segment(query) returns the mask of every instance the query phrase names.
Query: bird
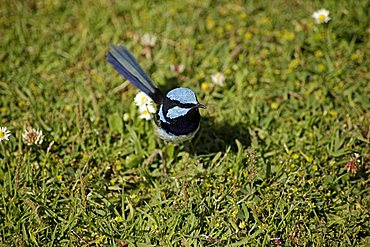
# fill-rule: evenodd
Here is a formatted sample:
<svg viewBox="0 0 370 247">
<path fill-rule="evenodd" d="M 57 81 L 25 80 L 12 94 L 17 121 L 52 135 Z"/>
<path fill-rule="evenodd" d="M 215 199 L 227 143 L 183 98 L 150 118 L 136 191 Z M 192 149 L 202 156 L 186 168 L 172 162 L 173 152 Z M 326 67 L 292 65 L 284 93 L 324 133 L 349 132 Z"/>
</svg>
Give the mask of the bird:
<svg viewBox="0 0 370 247">
<path fill-rule="evenodd" d="M 181 143 L 192 139 L 198 131 L 200 127 L 200 120 L 201 118 L 199 110 L 201 108 L 205 108 L 205 106 L 199 103 L 195 94 L 191 89 L 183 87 L 174 88 L 165 94 L 157 87 L 153 81 L 147 74 L 127 48 L 121 45 L 110 45 L 110 48 L 106 56 L 107 61 L 113 66 L 115 70 L 139 89 L 152 99 L 157 106 L 157 109 L 154 118 L 155 131 L 158 137 L 166 142 Z"/>
</svg>

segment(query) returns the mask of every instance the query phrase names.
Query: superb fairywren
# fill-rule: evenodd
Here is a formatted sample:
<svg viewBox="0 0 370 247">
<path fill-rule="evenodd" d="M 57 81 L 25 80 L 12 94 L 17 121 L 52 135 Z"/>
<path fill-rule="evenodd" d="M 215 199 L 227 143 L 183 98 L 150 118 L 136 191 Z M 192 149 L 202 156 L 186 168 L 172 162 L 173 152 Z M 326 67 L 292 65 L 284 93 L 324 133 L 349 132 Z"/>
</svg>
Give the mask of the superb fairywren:
<svg viewBox="0 0 370 247">
<path fill-rule="evenodd" d="M 200 125 L 200 117 L 199 108 L 205 108 L 201 103 L 200 105 L 193 91 L 187 88 L 176 88 L 165 94 L 159 89 L 145 72 L 131 53 L 124 47 L 111 45 L 110 50 L 107 54 L 107 61 L 123 76 L 151 98 L 158 106 L 155 118 L 156 133 L 162 140 L 178 143 L 192 139 L 199 129 Z"/>
</svg>

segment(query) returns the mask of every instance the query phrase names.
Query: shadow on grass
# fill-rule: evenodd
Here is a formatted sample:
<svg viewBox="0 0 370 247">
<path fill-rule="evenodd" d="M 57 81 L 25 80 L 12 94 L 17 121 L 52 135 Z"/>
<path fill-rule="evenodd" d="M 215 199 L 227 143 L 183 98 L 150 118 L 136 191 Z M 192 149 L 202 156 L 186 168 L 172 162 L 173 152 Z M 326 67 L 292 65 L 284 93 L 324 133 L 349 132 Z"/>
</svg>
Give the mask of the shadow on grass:
<svg viewBox="0 0 370 247">
<path fill-rule="evenodd" d="M 237 139 L 242 143 L 244 147 L 250 147 L 251 141 L 247 126 L 241 123 L 236 124 L 232 124 L 225 122 L 216 124 L 213 118 L 207 117 L 203 117 L 201 120 L 201 129 L 195 138 L 193 142 L 193 148 L 192 152 L 195 154 L 202 154 L 215 153 L 220 151 L 224 151 L 230 146 L 232 151 L 237 152 L 237 147 L 235 141 Z"/>
</svg>

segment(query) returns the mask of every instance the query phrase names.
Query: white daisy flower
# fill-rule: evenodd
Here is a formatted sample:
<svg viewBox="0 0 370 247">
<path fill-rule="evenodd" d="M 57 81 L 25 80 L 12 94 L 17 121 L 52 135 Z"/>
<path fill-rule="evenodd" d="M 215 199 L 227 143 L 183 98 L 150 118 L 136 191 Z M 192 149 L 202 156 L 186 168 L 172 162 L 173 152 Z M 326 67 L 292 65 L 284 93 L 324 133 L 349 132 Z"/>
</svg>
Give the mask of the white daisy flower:
<svg viewBox="0 0 370 247">
<path fill-rule="evenodd" d="M 327 23 L 332 19 L 329 16 L 329 11 L 325 9 L 321 9 L 319 10 L 314 12 L 312 16 L 317 24 Z"/>
<path fill-rule="evenodd" d="M 30 128 L 27 129 L 26 128 L 22 134 L 22 136 L 23 142 L 28 145 L 41 145 L 43 141 L 44 136 L 42 130 L 38 129 Z"/>
<path fill-rule="evenodd" d="M 141 111 L 146 110 L 150 112 L 148 113 L 155 113 L 156 111 L 156 109 L 152 103 L 151 103 L 149 104 L 148 104 L 144 106 L 139 107 L 139 111 Z"/>
<path fill-rule="evenodd" d="M 0 127 L 0 142 L 2 142 L 4 140 L 8 141 L 9 140 L 9 136 L 11 135 L 9 130 L 5 127 Z"/>
<path fill-rule="evenodd" d="M 154 47 L 156 42 L 157 38 L 156 36 L 146 33 L 141 37 L 141 45 L 145 47 Z"/>
<path fill-rule="evenodd" d="M 219 86 L 223 86 L 224 80 L 225 82 L 225 77 L 222 73 L 218 72 L 218 73 L 212 75 L 211 77 L 212 81 L 214 84 Z"/>
<path fill-rule="evenodd" d="M 148 105 L 143 105 L 139 107 L 139 118 L 142 119 L 148 120 L 152 119 L 152 115 L 156 112 L 155 106 L 154 108 L 153 104 L 146 104 Z"/>
<path fill-rule="evenodd" d="M 134 100 L 136 105 L 139 107 L 139 118 L 147 120 L 149 120 L 152 118 L 152 114 L 156 112 L 156 110 L 153 104 L 153 100 L 143 92 L 139 92 L 136 96 Z"/>
<path fill-rule="evenodd" d="M 144 93 L 142 92 L 140 92 L 135 96 L 134 101 L 135 103 L 138 107 L 149 104 L 152 104 L 152 99 Z"/>
</svg>

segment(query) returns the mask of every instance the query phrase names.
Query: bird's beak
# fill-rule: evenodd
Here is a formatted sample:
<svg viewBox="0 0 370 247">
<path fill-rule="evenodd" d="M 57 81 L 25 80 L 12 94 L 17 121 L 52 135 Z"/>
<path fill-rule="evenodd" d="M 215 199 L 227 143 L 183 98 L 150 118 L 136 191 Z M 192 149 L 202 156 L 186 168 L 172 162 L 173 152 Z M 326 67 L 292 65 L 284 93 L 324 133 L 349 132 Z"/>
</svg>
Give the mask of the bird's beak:
<svg viewBox="0 0 370 247">
<path fill-rule="evenodd" d="M 191 109 L 200 108 L 204 109 L 207 108 L 203 105 L 198 103 L 198 104 L 195 105 L 191 107 Z"/>
</svg>

